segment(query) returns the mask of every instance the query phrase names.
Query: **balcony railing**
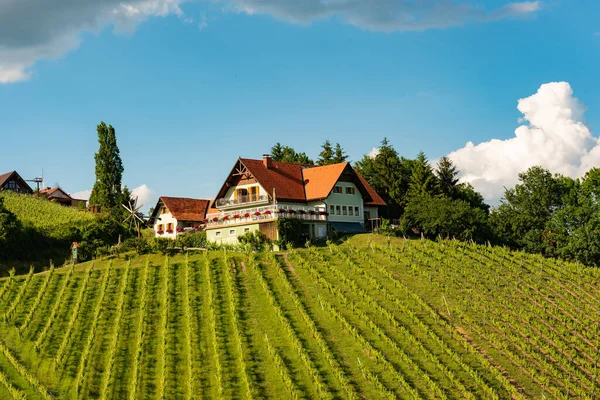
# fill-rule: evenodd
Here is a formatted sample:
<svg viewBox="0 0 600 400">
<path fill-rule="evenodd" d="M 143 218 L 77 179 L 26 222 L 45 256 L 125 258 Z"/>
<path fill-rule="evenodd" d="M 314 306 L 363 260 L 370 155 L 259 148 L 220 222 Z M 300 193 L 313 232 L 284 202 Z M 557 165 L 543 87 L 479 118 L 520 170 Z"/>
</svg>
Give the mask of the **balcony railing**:
<svg viewBox="0 0 600 400">
<path fill-rule="evenodd" d="M 217 199 L 215 203 L 216 207 L 228 207 L 235 206 L 252 203 L 265 202 L 269 200 L 268 195 L 261 195 L 255 194 L 257 195 L 247 195 L 239 196 L 233 199 L 227 199 L 223 198 Z"/>
<path fill-rule="evenodd" d="M 308 221 L 320 221 L 325 222 L 327 219 L 327 214 L 324 208 L 300 207 L 273 205 L 268 206 L 249 208 L 248 209 L 208 214 L 205 223 L 205 227 L 209 228 L 218 226 L 222 226 L 260 222 L 264 222 L 281 218 L 296 218 Z"/>
</svg>

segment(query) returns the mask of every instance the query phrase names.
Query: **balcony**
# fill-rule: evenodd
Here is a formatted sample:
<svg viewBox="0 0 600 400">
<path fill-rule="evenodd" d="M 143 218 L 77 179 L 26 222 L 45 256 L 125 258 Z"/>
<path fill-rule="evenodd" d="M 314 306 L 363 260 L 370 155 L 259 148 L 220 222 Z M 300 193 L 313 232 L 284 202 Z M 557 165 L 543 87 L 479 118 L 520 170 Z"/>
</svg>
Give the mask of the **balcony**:
<svg viewBox="0 0 600 400">
<path fill-rule="evenodd" d="M 269 206 L 248 208 L 248 209 L 208 214 L 205 223 L 205 228 L 212 228 L 221 226 L 240 225 L 273 221 L 280 218 L 297 218 L 306 221 L 324 222 L 327 221 L 327 214 L 324 208 L 302 207 L 297 207 L 274 205 Z"/>
<path fill-rule="evenodd" d="M 268 195 L 260 195 L 256 194 L 254 195 L 247 195 L 239 196 L 236 198 L 230 199 L 220 198 L 215 201 L 215 206 L 218 208 L 230 208 L 235 207 L 246 204 L 259 203 L 264 203 L 269 201 Z"/>
</svg>

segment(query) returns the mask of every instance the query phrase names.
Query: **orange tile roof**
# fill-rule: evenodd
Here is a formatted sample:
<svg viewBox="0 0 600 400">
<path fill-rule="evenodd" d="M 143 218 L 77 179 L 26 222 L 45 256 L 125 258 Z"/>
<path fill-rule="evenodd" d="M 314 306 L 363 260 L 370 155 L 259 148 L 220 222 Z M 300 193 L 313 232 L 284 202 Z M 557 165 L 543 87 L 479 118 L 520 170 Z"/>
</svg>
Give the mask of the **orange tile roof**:
<svg viewBox="0 0 600 400">
<path fill-rule="evenodd" d="M 159 202 L 162 201 L 174 218 L 180 221 L 202 221 L 205 217 L 211 200 L 199 199 L 185 198 L 169 197 L 163 196 L 159 198 Z"/>
<path fill-rule="evenodd" d="M 272 161 L 272 168 L 269 169 L 264 165 L 263 160 L 258 160 L 239 158 L 242 163 L 266 191 L 272 197 L 274 188 L 277 199 L 292 201 L 305 201 L 304 189 L 302 172 L 303 166 L 300 164 Z"/>
<path fill-rule="evenodd" d="M 305 197 L 306 201 L 327 198 L 344 170 L 349 163 L 346 162 L 317 167 L 306 168 L 302 171 L 304 179 Z"/>
<path fill-rule="evenodd" d="M 386 206 L 386 203 L 359 173 L 355 170 L 355 173 L 367 191 L 372 199 L 372 201 L 366 201 L 365 200 L 364 205 L 371 206 Z"/>
</svg>

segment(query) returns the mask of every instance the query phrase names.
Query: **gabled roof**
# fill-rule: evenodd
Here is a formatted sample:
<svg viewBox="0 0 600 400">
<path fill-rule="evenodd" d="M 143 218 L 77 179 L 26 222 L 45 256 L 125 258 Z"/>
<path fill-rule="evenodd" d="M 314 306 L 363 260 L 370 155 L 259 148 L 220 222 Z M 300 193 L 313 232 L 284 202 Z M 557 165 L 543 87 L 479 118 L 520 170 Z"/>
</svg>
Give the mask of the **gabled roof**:
<svg viewBox="0 0 600 400">
<path fill-rule="evenodd" d="M 23 186 L 31 192 L 34 192 L 31 188 L 25 181 L 17 172 L 13 170 L 7 173 L 0 175 L 0 188 L 8 181 L 12 178 L 20 181 L 20 184 Z"/>
<path fill-rule="evenodd" d="M 48 198 L 55 197 L 56 193 L 57 192 L 61 192 L 64 196 L 65 194 L 66 198 L 72 199 L 72 197 L 66 192 L 62 189 L 57 186 L 53 188 L 47 188 L 40 190 L 41 195 L 42 194 L 46 194 Z"/>
<path fill-rule="evenodd" d="M 305 197 L 302 172 L 303 168 L 301 164 L 272 161 L 272 168 L 267 168 L 262 160 L 258 160 L 239 158 L 240 161 L 267 192 L 271 196 L 273 196 L 273 189 L 275 189 L 275 196 L 279 199 L 293 201 L 305 201 Z"/>
<path fill-rule="evenodd" d="M 232 180 L 235 172 L 241 170 L 243 166 L 272 198 L 274 193 L 277 199 L 282 200 L 303 202 L 327 198 L 338 180 L 345 173 L 355 184 L 363 196 L 365 205 L 377 205 L 385 206 L 386 204 L 370 185 L 352 167 L 349 162 L 320 166 L 304 166 L 300 164 L 274 161 L 270 161 L 271 167 L 267 168 L 264 161 L 244 158 L 239 158 L 216 197 L 218 199 L 224 196 L 230 186 L 236 182 Z"/>
<path fill-rule="evenodd" d="M 150 220 L 154 219 L 160 210 L 161 202 L 165 206 L 175 219 L 182 221 L 201 221 L 205 218 L 207 210 L 212 200 L 174 197 L 161 196 L 159 199 L 151 217 Z"/>
<path fill-rule="evenodd" d="M 333 164 L 324 166 L 314 167 L 304 169 L 303 171 L 305 194 L 306 201 L 321 199 L 328 197 L 334 186 L 349 163 L 345 162 L 343 163 Z"/>
</svg>

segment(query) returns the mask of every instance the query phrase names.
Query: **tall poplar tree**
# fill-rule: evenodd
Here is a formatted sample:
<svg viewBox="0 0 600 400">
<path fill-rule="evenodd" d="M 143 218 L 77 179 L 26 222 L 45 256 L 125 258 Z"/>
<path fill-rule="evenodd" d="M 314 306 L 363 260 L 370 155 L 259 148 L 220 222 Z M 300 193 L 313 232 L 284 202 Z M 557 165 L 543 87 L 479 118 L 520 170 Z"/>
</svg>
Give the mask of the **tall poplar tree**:
<svg viewBox="0 0 600 400">
<path fill-rule="evenodd" d="M 95 156 L 95 172 L 96 178 L 89 201 L 92 206 L 99 206 L 102 211 L 112 213 L 120 211 L 122 200 L 122 176 L 124 169 L 117 143 L 114 127 L 101 122 L 97 127 L 99 149 Z"/>
</svg>

